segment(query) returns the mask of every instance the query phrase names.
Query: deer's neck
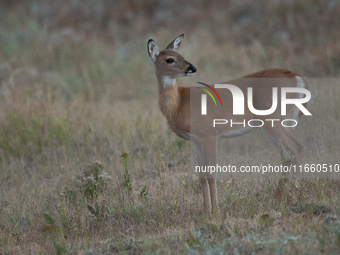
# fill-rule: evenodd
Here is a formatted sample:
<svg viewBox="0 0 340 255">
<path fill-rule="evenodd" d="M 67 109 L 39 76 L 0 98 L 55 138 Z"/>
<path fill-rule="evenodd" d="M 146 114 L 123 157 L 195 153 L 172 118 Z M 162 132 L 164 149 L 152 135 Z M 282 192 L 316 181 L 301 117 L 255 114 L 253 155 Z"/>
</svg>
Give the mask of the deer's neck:
<svg viewBox="0 0 340 255">
<path fill-rule="evenodd" d="M 176 115 L 178 111 L 180 104 L 180 96 L 175 78 L 171 78 L 167 76 L 158 76 L 159 94 L 159 106 L 161 111 L 170 122 Z"/>
</svg>

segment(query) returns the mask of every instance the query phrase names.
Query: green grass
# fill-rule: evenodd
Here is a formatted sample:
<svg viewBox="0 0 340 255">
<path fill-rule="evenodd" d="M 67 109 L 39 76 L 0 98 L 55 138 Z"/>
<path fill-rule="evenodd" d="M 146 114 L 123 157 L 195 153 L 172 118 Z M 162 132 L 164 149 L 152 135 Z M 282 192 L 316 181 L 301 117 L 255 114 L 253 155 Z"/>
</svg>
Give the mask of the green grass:
<svg viewBox="0 0 340 255">
<path fill-rule="evenodd" d="M 222 254 L 338 254 L 340 242 L 340 225 L 337 219 L 340 211 L 339 180 L 313 179 L 300 181 L 301 195 L 293 205 L 277 203 L 273 198 L 277 180 L 251 180 L 243 179 L 217 180 L 221 219 L 208 219 L 203 212 L 202 191 L 199 181 L 189 175 L 190 143 L 174 136 L 158 108 L 157 87 L 153 67 L 146 54 L 146 41 L 153 37 L 162 48 L 179 33 L 186 32 L 180 53 L 198 68 L 198 77 L 235 77 L 270 67 L 288 68 L 311 77 L 335 77 L 339 75 L 339 55 L 337 14 L 338 4 L 300 1 L 285 3 L 279 1 L 251 3 L 231 3 L 228 9 L 219 1 L 200 1 L 193 9 L 181 1 L 181 13 L 174 4 L 170 9 L 150 0 L 143 3 L 118 1 L 113 7 L 104 1 L 88 2 L 74 12 L 67 0 L 61 3 L 70 12 L 66 14 L 51 1 L 27 1 L 11 5 L 0 1 L 0 113 L 0 254 Z M 339 147 L 339 87 L 336 83 L 329 86 L 312 85 L 320 94 L 309 107 L 314 118 L 303 118 L 294 133 L 306 147 L 306 162 L 321 163 L 325 161 L 338 163 Z M 271 162 L 277 160 L 277 151 L 269 149 L 265 136 L 255 132 L 243 137 L 224 141 L 221 150 L 233 164 L 252 164 L 258 161 Z M 156 10 L 163 10 L 179 19 L 172 22 L 157 20 Z M 187 87 L 189 80 L 184 78 L 177 81 Z M 124 152 L 128 153 L 126 161 L 121 157 Z M 315 117 L 323 125 L 315 125 Z"/>
</svg>

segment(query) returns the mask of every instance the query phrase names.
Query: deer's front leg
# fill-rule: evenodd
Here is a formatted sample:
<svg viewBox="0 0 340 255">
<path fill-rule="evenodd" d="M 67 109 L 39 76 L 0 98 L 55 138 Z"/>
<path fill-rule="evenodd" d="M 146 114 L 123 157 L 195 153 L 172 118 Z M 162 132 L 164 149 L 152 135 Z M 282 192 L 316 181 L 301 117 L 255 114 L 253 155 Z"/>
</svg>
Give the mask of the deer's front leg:
<svg viewBox="0 0 340 255">
<path fill-rule="evenodd" d="M 207 177 L 209 174 L 202 172 L 198 174 L 201 182 L 203 194 L 204 207 L 204 211 L 206 215 L 211 216 L 212 212 L 211 193 L 209 189 L 210 186 Z M 197 151 L 198 158 L 198 162 L 199 166 L 204 168 L 207 169 L 207 167 L 206 167 L 208 163 L 207 158 L 208 160 L 208 156 L 206 152 L 206 143 L 204 143 L 200 140 L 193 140 L 195 143 Z M 216 189 L 215 192 L 216 194 Z"/>
<path fill-rule="evenodd" d="M 209 185 L 209 189 L 211 205 L 212 209 L 211 210 L 213 214 L 219 214 L 218 201 L 217 197 L 216 180 L 216 173 L 214 172 L 208 172 L 208 169 L 215 169 L 216 165 L 217 146 L 216 141 L 216 136 L 211 136 L 203 142 L 204 160 L 204 164 L 206 167 L 207 171 L 206 175 L 207 177 L 207 181 Z"/>
<path fill-rule="evenodd" d="M 202 186 L 203 194 L 204 208 L 205 214 L 210 216 L 212 212 L 212 208 L 211 201 L 210 197 L 209 186 L 208 182 L 206 178 L 200 178 Z"/>
</svg>

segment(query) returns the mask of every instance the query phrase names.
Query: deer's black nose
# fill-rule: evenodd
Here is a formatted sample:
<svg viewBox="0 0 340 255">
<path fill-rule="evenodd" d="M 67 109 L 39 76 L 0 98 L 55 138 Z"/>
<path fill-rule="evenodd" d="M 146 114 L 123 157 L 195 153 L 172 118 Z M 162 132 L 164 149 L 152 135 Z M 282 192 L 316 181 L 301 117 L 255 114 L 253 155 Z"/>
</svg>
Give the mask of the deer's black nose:
<svg viewBox="0 0 340 255">
<path fill-rule="evenodd" d="M 188 67 L 188 71 L 192 71 L 190 72 L 195 73 L 197 70 L 195 66 L 192 65 Z"/>
</svg>

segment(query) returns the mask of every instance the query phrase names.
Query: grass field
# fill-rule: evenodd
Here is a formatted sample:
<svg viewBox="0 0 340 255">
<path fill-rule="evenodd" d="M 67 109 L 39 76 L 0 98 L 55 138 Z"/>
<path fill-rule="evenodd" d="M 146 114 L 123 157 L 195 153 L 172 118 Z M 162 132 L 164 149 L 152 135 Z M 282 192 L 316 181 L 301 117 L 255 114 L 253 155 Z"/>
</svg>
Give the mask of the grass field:
<svg viewBox="0 0 340 255">
<path fill-rule="evenodd" d="M 273 198 L 277 180 L 259 180 L 237 179 L 217 181 L 221 219 L 208 219 L 203 212 L 203 200 L 199 180 L 191 178 L 189 169 L 190 143 L 173 134 L 158 108 L 157 87 L 154 68 L 147 56 L 146 41 L 152 37 L 163 48 L 180 33 L 186 33 L 179 52 L 198 68 L 197 77 L 236 77 L 270 67 L 290 69 L 311 78 L 336 78 L 340 77 L 340 43 L 339 23 L 340 1 L 330 1 L 258 1 L 254 3 L 239 1 L 196 1 L 195 5 L 180 1 L 88 1 L 16 1 L 0 0 L 0 254 L 266 254 L 338 254 L 340 249 L 340 201 L 339 197 L 340 181 L 335 179 L 309 179 L 300 181 L 301 195 L 294 204 L 278 203 Z M 332 85 L 319 85 L 315 79 L 312 85 L 314 103 L 309 106 L 314 118 L 303 118 L 293 133 L 306 147 L 306 163 L 339 163 L 340 139 L 340 88 L 336 79 Z M 223 147 L 232 162 L 251 164 L 260 160 L 268 162 L 277 158 L 277 153 L 264 137 L 255 132 L 244 137 L 223 141 Z M 190 79 L 182 78 L 177 81 L 183 86 L 190 86 Z"/>
</svg>

